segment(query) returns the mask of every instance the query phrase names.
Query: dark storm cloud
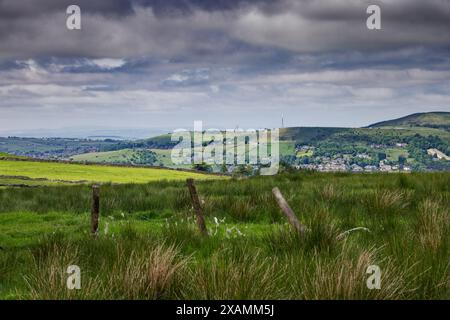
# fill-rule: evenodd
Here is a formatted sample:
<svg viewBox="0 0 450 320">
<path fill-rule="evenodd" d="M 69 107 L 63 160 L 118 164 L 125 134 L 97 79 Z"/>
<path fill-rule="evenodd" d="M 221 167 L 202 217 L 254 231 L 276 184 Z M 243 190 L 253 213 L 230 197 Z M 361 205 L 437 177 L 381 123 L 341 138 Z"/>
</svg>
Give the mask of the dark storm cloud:
<svg viewBox="0 0 450 320">
<path fill-rule="evenodd" d="M 79 57 L 134 57 L 147 56 L 164 59 L 187 59 L 191 57 L 220 59 L 231 54 L 245 56 L 246 52 L 256 52 L 273 48 L 296 53 L 329 52 L 342 50 L 383 51 L 411 46 L 450 47 L 450 1 L 432 0 L 428 1 L 412 0 L 369 1 L 363 0 L 299 0 L 266 1 L 226 0 L 215 1 L 207 0 L 156 0 L 114 1 L 66 0 L 60 1 L 0 0 L 0 58 L 30 58 L 42 56 Z M 82 8 L 82 31 L 68 31 L 65 27 L 65 8 L 74 2 Z M 382 31 L 369 32 L 365 25 L 367 5 L 379 3 L 382 9 Z"/>
<path fill-rule="evenodd" d="M 19 19 L 33 16 L 46 15 L 55 12 L 60 12 L 64 13 L 66 8 L 70 5 L 75 4 L 91 13 L 98 13 L 104 15 L 124 15 L 132 13 L 132 1 L 112 0 L 102 0 L 98 1 L 86 0 L 17 0 L 0 0 L 0 19 Z"/>
<path fill-rule="evenodd" d="M 0 18 L 9 19 L 13 19 L 50 13 L 63 11 L 70 5 L 75 4 L 81 7 L 85 12 L 106 15 L 122 16 L 132 14 L 135 7 L 152 8 L 156 14 L 164 15 L 167 14 L 190 14 L 197 10 L 213 11 L 232 10 L 245 6 L 252 5 L 257 5 L 263 8 L 268 8 L 275 7 L 272 0 L 98 0 L 94 1 L 90 0 L 18 0 L 0 0 Z"/>
</svg>

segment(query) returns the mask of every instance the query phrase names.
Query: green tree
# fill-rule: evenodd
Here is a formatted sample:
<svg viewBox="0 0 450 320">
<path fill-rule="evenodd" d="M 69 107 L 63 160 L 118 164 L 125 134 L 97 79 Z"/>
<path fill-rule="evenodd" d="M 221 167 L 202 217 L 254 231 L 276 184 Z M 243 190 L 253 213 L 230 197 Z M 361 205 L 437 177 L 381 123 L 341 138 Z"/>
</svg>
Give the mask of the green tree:
<svg viewBox="0 0 450 320">
<path fill-rule="evenodd" d="M 378 161 L 381 161 L 386 159 L 387 158 L 386 153 L 382 152 L 380 152 L 376 155 L 378 156 Z"/>
<path fill-rule="evenodd" d="M 212 172 L 213 170 L 211 165 L 204 163 L 200 163 L 202 164 L 194 164 L 193 167 L 194 170 L 206 172 Z"/>
<path fill-rule="evenodd" d="M 398 160 L 398 162 L 400 166 L 404 166 L 406 164 L 407 160 L 405 156 L 401 155 L 399 155 Z"/>
</svg>

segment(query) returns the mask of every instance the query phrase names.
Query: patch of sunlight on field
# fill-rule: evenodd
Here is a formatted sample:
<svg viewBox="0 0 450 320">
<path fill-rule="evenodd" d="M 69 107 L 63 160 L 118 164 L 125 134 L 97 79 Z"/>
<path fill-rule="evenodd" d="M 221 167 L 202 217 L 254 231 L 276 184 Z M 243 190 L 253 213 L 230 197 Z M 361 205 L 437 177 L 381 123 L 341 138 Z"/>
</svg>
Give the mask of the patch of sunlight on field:
<svg viewBox="0 0 450 320">
<path fill-rule="evenodd" d="M 225 177 L 214 175 L 210 175 L 192 172 L 171 170 L 166 169 L 146 168 L 121 167 L 92 165 L 73 164 L 44 162 L 20 161 L 0 161 L 0 172 L 6 176 L 25 176 L 31 178 L 43 178 L 51 180 L 78 181 L 83 181 L 121 183 L 143 183 L 161 180 L 183 180 L 187 178 L 192 178 L 201 180 L 214 179 L 224 179 Z"/>
<path fill-rule="evenodd" d="M 305 151 L 299 151 L 296 153 L 296 157 L 299 158 L 305 157 L 309 157 L 313 156 L 314 152 L 312 150 L 309 150 Z"/>
</svg>

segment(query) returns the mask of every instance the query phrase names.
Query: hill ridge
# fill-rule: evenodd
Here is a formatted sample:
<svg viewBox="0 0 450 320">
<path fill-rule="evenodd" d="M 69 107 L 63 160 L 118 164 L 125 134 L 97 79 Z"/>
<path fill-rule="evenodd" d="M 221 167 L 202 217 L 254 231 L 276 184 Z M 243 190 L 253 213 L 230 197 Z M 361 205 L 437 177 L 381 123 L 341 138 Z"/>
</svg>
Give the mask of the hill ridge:
<svg viewBox="0 0 450 320">
<path fill-rule="evenodd" d="M 442 111 L 435 111 L 431 112 L 422 112 L 410 114 L 405 116 L 394 119 L 377 122 L 370 125 L 365 128 L 382 127 L 403 126 L 414 127 L 412 126 L 435 128 L 443 129 L 449 131 L 450 129 L 450 112 Z"/>
</svg>

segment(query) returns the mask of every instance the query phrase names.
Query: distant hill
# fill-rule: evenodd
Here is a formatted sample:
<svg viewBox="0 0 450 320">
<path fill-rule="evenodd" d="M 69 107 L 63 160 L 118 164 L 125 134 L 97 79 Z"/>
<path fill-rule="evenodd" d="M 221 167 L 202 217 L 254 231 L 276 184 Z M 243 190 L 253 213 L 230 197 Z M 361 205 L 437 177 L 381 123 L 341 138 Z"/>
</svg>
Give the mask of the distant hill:
<svg viewBox="0 0 450 320">
<path fill-rule="evenodd" d="M 123 141 L 109 148 L 109 151 L 116 150 L 120 150 L 126 148 L 149 148 L 166 149 L 170 149 L 175 146 L 179 142 L 171 141 L 171 134 L 169 133 L 167 134 L 159 135 L 154 137 L 132 141 Z"/>
<path fill-rule="evenodd" d="M 67 138 L 33 138 L 11 137 L 0 137 L 0 152 L 7 153 L 11 155 L 26 156 L 43 159 L 65 158 L 74 155 L 82 153 L 102 151 L 109 151 L 111 147 L 115 147 L 121 141 L 106 139 L 108 140 L 96 140 Z"/>
<path fill-rule="evenodd" d="M 450 112 L 429 112 L 427 113 L 417 113 L 396 119 L 376 123 L 369 126 L 370 127 L 424 127 L 442 129 L 450 132 Z"/>
<path fill-rule="evenodd" d="M 430 112 L 413 114 L 397 119 L 376 123 L 364 128 L 302 127 L 281 128 L 279 134 L 280 142 L 279 147 L 281 159 L 284 164 L 301 168 L 323 171 L 348 170 L 361 171 L 397 171 L 403 168 L 416 171 L 431 170 L 441 170 L 450 171 L 450 161 L 444 156 L 436 157 L 427 150 L 437 150 L 434 154 L 450 155 L 450 112 Z M 20 138 L 14 137 L 0 138 L 0 152 L 10 153 L 2 158 L 8 158 L 14 155 L 45 159 L 60 159 L 118 164 L 161 166 L 186 169 L 192 166 L 173 164 L 171 160 L 171 150 L 179 141 L 172 141 L 169 133 L 145 139 L 124 141 L 108 140 L 68 139 L 64 138 L 52 139 Z M 233 170 L 233 168 L 225 168 L 216 165 L 213 170 Z M 205 141 L 204 145 L 210 143 Z"/>
</svg>

